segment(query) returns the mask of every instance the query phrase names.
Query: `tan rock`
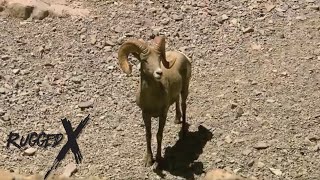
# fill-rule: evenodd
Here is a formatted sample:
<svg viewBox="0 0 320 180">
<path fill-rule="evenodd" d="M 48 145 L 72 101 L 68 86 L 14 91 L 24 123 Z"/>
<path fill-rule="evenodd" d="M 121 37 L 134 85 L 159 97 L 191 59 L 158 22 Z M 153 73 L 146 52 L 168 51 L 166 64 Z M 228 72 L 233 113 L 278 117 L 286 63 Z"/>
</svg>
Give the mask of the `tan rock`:
<svg viewBox="0 0 320 180">
<path fill-rule="evenodd" d="M 36 8 L 35 7 L 31 16 L 33 19 L 41 20 L 47 17 L 48 15 L 49 17 L 49 10 L 37 7 Z"/>
<path fill-rule="evenodd" d="M 241 177 L 226 171 L 221 169 L 214 169 L 209 171 L 208 171 L 205 176 L 203 180 L 245 180 L 245 179 Z"/>
<path fill-rule="evenodd" d="M 24 19 L 24 20 L 29 18 L 32 12 L 34 7 L 29 5 L 21 4 L 23 3 L 9 3 L 7 9 L 10 16 Z"/>
<path fill-rule="evenodd" d="M 100 178 L 96 176 L 91 176 L 87 179 L 90 180 L 100 180 Z"/>
<path fill-rule="evenodd" d="M 34 155 L 37 150 L 36 148 L 31 148 L 33 147 L 26 149 L 23 154 L 23 155 L 27 156 L 31 156 Z"/>
<path fill-rule="evenodd" d="M 63 173 L 61 177 L 69 177 L 74 173 L 78 170 L 77 169 L 76 164 L 72 163 L 71 163 L 69 164 L 65 167 L 65 168 Z"/>
<path fill-rule="evenodd" d="M 260 44 L 253 43 L 252 45 L 251 43 L 251 48 L 254 50 L 261 50 L 262 48 Z"/>
<path fill-rule="evenodd" d="M 0 171 L 0 176 L 2 180 L 13 180 L 14 179 L 14 175 L 11 173 L 7 171 L 1 170 Z"/>
<path fill-rule="evenodd" d="M 22 180 L 43 180 L 43 176 L 42 176 L 38 174 L 34 174 L 36 175 L 32 175 L 25 178 Z"/>
<path fill-rule="evenodd" d="M 270 168 L 268 169 L 274 174 L 278 176 L 281 176 L 282 174 L 281 170 L 280 169 Z"/>
<path fill-rule="evenodd" d="M 266 11 L 269 12 L 275 8 L 275 5 L 273 4 L 265 4 Z"/>
</svg>

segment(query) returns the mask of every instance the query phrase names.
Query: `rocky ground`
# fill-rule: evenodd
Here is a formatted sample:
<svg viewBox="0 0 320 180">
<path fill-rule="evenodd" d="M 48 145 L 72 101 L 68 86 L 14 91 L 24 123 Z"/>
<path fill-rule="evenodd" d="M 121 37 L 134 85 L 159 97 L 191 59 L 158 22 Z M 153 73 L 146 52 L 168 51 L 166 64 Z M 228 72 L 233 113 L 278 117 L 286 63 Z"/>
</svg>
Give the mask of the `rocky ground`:
<svg viewBox="0 0 320 180">
<path fill-rule="evenodd" d="M 15 18 L 4 12 L 5 6 L 0 7 L 0 67 L 0 134 L 2 145 L 0 149 L 0 168 L 18 173 L 29 174 L 39 173 L 43 174 L 49 169 L 60 150 L 67 140 L 66 136 L 57 147 L 38 148 L 33 155 L 27 156 L 23 151 L 13 147 L 5 148 L 8 136 L 11 130 L 25 136 L 31 132 L 62 133 L 66 135 L 61 119 L 65 117 L 70 120 L 74 129 L 89 113 L 91 118 L 77 140 L 83 156 L 83 160 L 72 177 L 81 178 L 92 175 L 112 179 L 200 179 L 210 168 L 218 168 L 230 170 L 242 176 L 265 180 L 289 179 L 310 180 L 319 179 L 320 155 L 320 69 L 320 0 L 272 0 L 184 1 L 93 0 L 80 2 L 82 7 L 90 10 L 90 15 L 59 17 L 49 16 L 41 20 Z M 181 141 L 178 136 L 180 125 L 174 124 L 174 107 L 171 108 L 164 133 L 163 148 L 163 156 L 168 165 L 161 174 L 143 166 L 143 158 L 146 148 L 144 127 L 140 111 L 135 102 L 135 94 L 139 77 L 137 67 L 138 61 L 133 58 L 131 62 L 135 64 L 132 75 L 126 76 L 119 68 L 117 61 L 117 51 L 120 44 L 130 37 L 142 38 L 149 41 L 157 34 L 167 35 L 167 50 L 179 49 L 192 58 L 192 78 L 188 103 L 187 120 L 190 125 L 187 140 Z M 54 173 L 61 174 L 66 165 L 75 161 L 71 150 Z M 157 129 L 157 121 L 153 121 L 153 145 L 154 151 L 156 146 L 155 134 Z"/>
</svg>

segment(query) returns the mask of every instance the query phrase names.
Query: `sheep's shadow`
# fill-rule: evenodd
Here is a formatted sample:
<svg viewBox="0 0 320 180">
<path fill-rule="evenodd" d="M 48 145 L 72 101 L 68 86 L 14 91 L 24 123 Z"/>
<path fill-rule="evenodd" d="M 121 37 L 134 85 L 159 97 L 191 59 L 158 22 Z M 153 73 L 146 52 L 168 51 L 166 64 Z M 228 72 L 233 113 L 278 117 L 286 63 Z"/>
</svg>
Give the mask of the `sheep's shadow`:
<svg viewBox="0 0 320 180">
<path fill-rule="evenodd" d="M 195 162 L 199 157 L 202 153 L 206 143 L 212 139 L 212 133 L 207 129 L 201 125 L 198 127 L 198 131 L 194 132 L 190 132 L 187 130 L 185 138 L 181 138 L 181 130 L 179 133 L 179 139 L 173 147 L 168 146 L 165 150 L 164 156 L 161 163 L 160 169 L 154 170 L 159 176 L 164 177 L 162 170 L 166 171 L 175 176 L 179 176 L 184 178 L 190 180 L 194 179 L 194 174 L 199 175 L 203 173 L 203 162 Z M 187 124 L 187 129 L 189 129 L 189 124 Z"/>
</svg>

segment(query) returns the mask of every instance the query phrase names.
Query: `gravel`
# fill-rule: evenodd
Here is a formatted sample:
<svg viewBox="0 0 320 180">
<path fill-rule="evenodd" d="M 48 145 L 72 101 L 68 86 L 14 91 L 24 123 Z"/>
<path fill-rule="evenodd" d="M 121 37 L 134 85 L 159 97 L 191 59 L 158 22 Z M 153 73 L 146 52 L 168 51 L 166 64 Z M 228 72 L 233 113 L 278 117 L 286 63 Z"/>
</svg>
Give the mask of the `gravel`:
<svg viewBox="0 0 320 180">
<path fill-rule="evenodd" d="M 0 137 L 3 145 L 0 149 L 0 168 L 27 174 L 44 173 L 48 170 L 67 139 L 61 119 L 66 118 L 72 122 L 73 130 L 89 113 L 91 118 L 77 139 L 84 160 L 77 167 L 73 177 L 99 176 L 108 179 L 159 179 L 161 175 L 168 179 L 200 179 L 210 168 L 220 168 L 229 169 L 244 177 L 255 177 L 259 179 L 320 179 L 319 139 L 310 137 L 319 137 L 320 89 L 320 65 L 319 56 L 316 52 L 320 47 L 320 35 L 319 0 L 309 1 L 273 1 L 269 4 L 260 0 L 239 1 L 235 0 L 225 1 L 149 1 L 127 0 L 123 1 L 90 1 L 82 2 L 84 6 L 91 10 L 91 16 L 58 18 L 48 16 L 42 20 L 24 20 L 0 15 Z M 188 137 L 184 142 L 179 139 L 180 124 L 174 124 L 174 106 L 170 110 L 163 138 L 163 155 L 168 165 L 162 175 L 142 166 L 146 148 L 145 133 L 141 112 L 135 103 L 135 92 L 139 81 L 138 61 L 132 58 L 133 74 L 128 76 L 121 71 L 117 63 L 117 51 L 121 43 L 132 37 L 149 41 L 159 33 L 167 36 L 166 49 L 182 49 L 192 60 L 192 76 L 187 111 L 187 120 L 190 125 Z M 15 148 L 5 149 L 7 136 L 12 131 L 17 132 L 21 135 L 43 131 L 63 133 L 65 137 L 57 147 L 38 148 L 33 156 L 23 156 L 23 152 Z M 76 161 L 70 151 L 55 172 L 61 175 L 65 166 Z M 157 120 L 152 122 L 153 137 L 152 144 L 154 151 L 156 147 Z"/>
</svg>

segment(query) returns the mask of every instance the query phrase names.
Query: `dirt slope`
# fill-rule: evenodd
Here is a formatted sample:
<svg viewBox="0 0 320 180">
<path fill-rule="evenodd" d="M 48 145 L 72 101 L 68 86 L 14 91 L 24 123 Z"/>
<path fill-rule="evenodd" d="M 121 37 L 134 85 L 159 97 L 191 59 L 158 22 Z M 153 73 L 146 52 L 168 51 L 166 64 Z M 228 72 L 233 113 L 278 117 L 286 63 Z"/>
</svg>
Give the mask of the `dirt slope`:
<svg viewBox="0 0 320 180">
<path fill-rule="evenodd" d="M 74 129 L 89 113 L 92 118 L 77 140 L 83 155 L 83 160 L 73 177 L 85 177 L 92 175 L 113 179 L 160 179 L 158 175 L 150 169 L 143 167 L 142 159 L 146 149 L 144 128 L 140 110 L 135 103 L 135 93 L 139 77 L 136 65 L 132 76 L 127 77 L 121 72 L 117 64 L 116 54 L 120 44 L 130 36 L 149 40 L 159 33 L 167 35 L 167 50 L 179 49 L 191 57 L 193 66 L 187 117 L 190 125 L 190 132 L 186 141 L 182 142 L 178 137 L 180 126 L 174 124 L 174 107 L 170 112 L 164 133 L 163 150 L 168 166 L 163 173 L 166 179 L 199 179 L 209 169 L 218 167 L 232 170 L 245 177 L 253 176 L 261 180 L 308 179 L 319 179 L 320 122 L 320 21 L 319 0 L 307 0 L 267 1 L 263 0 L 195 1 L 140 1 L 136 0 L 112 1 L 83 1 L 83 5 L 92 11 L 89 17 L 56 18 L 48 17 L 40 21 L 27 21 L 0 15 L 0 140 L 3 144 L 0 150 L 0 168 L 29 174 L 46 172 L 67 140 L 66 137 L 57 147 L 44 149 L 39 147 L 34 156 L 25 156 L 16 148 L 5 149 L 6 140 L 11 130 L 23 135 L 31 132 L 66 133 L 60 119 L 66 118 L 70 120 Z M 75 162 L 73 155 L 70 151 L 55 173 L 59 174 L 68 163 Z M 153 148 L 156 144 L 155 134 L 157 129 L 157 121 L 153 121 Z M 93 106 L 82 110 L 77 106 L 83 102 Z M 133 60 L 133 64 L 138 64 L 137 60 Z"/>
</svg>

